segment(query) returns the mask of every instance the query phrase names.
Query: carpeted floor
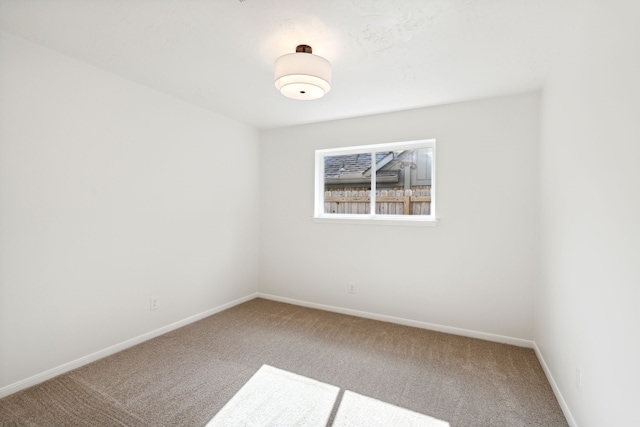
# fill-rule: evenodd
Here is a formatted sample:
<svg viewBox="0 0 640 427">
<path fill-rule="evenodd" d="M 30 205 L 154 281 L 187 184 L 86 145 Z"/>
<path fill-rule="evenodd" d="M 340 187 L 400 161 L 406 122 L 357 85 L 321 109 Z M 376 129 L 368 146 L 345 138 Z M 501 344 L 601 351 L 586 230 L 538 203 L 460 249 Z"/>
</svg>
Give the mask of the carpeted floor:
<svg viewBox="0 0 640 427">
<path fill-rule="evenodd" d="M 342 393 L 348 390 L 449 422 L 451 427 L 490 426 L 568 426 L 533 350 L 295 306 L 262 299 L 255 299 L 0 400 L 0 426 L 204 426 L 264 363 L 269 365 L 340 387 Z"/>
</svg>

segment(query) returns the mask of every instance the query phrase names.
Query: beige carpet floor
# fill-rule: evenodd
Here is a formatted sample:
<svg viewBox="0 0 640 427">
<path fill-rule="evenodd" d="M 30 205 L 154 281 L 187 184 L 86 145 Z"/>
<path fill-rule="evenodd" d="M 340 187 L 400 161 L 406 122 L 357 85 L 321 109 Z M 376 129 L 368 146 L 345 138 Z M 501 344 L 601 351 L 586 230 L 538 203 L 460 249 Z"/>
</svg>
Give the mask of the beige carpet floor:
<svg viewBox="0 0 640 427">
<path fill-rule="evenodd" d="M 449 422 L 451 427 L 488 426 L 568 426 L 533 350 L 300 307 L 262 299 L 255 299 L 0 400 L 0 426 L 204 426 L 264 363 L 269 365 L 340 387 L 340 396 L 348 390 Z"/>
</svg>

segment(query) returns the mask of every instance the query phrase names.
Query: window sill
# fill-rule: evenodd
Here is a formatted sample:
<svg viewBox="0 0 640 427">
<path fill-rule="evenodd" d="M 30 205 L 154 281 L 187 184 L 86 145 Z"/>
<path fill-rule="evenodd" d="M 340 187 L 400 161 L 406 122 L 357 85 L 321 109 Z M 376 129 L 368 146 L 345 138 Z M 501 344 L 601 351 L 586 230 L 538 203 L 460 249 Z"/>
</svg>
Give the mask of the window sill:
<svg viewBox="0 0 640 427">
<path fill-rule="evenodd" d="M 360 215 L 356 216 L 352 215 L 334 215 L 330 216 L 312 217 L 313 222 L 320 223 L 356 224 L 379 225 L 404 226 L 434 227 L 438 225 L 440 219 L 419 219 L 417 218 L 407 219 L 403 217 L 396 216 L 384 217 L 378 216 L 374 217 L 367 215 Z"/>
</svg>

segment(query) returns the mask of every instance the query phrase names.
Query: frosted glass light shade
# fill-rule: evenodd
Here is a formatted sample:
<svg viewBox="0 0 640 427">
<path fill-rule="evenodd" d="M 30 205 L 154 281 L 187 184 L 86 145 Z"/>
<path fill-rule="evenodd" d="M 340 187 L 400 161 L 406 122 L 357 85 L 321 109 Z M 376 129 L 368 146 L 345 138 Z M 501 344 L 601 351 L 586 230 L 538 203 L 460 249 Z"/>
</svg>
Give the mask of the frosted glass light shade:
<svg viewBox="0 0 640 427">
<path fill-rule="evenodd" d="M 284 95 L 290 98 L 300 100 L 311 100 L 320 98 L 330 91 L 331 78 L 332 74 L 331 64 L 325 59 L 311 53 L 299 52 L 284 55 L 278 58 L 275 63 L 275 87 Z"/>
</svg>

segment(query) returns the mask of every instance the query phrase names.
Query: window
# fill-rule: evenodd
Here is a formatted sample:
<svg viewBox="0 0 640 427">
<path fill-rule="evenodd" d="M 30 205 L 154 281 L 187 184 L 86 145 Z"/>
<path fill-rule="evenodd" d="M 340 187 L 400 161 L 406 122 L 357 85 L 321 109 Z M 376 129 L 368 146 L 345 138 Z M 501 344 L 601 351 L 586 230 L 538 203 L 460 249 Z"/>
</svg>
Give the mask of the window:
<svg viewBox="0 0 640 427">
<path fill-rule="evenodd" d="M 435 140 L 424 140 L 341 148 L 316 151 L 316 178 L 314 218 L 320 221 L 340 222 L 345 221 L 371 221 L 391 223 L 435 224 Z"/>
</svg>

